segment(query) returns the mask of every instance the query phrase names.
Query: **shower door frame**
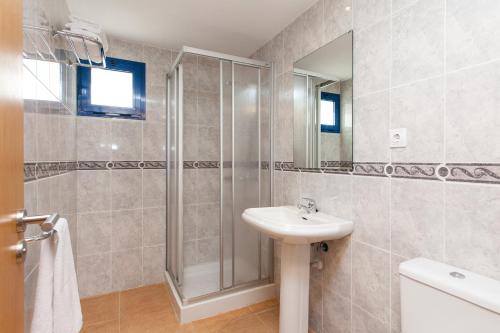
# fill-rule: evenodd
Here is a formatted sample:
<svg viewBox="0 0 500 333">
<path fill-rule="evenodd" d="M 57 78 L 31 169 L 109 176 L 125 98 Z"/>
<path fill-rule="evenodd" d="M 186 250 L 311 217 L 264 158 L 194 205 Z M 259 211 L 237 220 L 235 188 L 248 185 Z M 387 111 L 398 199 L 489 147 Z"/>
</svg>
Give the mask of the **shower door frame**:
<svg viewBox="0 0 500 333">
<path fill-rule="evenodd" d="M 258 167 L 259 189 L 258 200 L 261 205 L 261 173 L 262 169 L 261 148 L 261 93 L 262 77 L 261 68 L 270 70 L 269 107 L 269 202 L 274 207 L 274 116 L 275 102 L 274 97 L 275 81 L 274 64 L 252 59 L 201 49 L 183 46 L 171 67 L 170 71 L 167 75 L 167 116 L 167 130 L 171 128 L 170 119 L 170 95 L 172 91 L 171 79 L 176 81 L 175 91 L 176 133 L 177 165 L 177 198 L 176 202 L 177 208 L 177 226 L 176 230 L 177 238 L 176 261 L 175 259 L 177 277 L 172 273 L 169 266 L 169 255 L 166 256 L 166 272 L 173 283 L 179 297 L 184 305 L 188 305 L 201 301 L 218 297 L 225 294 L 263 285 L 274 282 L 274 242 L 269 238 L 268 278 L 262 278 L 262 234 L 258 234 L 258 279 L 247 283 L 235 284 L 235 253 L 234 240 L 235 236 L 234 205 L 234 142 L 235 137 L 234 130 L 235 96 L 234 71 L 235 65 L 258 68 L 257 99 L 258 127 L 258 150 L 259 154 Z M 183 278 L 183 186 L 183 86 L 182 59 L 185 53 L 213 58 L 219 60 L 220 104 L 220 185 L 219 248 L 219 264 L 220 268 L 219 277 L 219 290 L 203 295 L 189 298 L 185 298 L 181 289 Z M 231 66 L 231 167 L 231 189 L 233 217 L 232 222 L 232 235 L 231 286 L 224 288 L 223 217 L 223 175 L 224 169 L 223 148 L 223 66 L 223 62 L 229 62 Z M 170 183 L 170 134 L 167 132 L 167 211 L 169 209 Z M 169 213 L 167 212 L 167 242 L 169 236 L 170 224 L 168 220 Z M 167 243 L 166 251 L 170 249 Z"/>
</svg>

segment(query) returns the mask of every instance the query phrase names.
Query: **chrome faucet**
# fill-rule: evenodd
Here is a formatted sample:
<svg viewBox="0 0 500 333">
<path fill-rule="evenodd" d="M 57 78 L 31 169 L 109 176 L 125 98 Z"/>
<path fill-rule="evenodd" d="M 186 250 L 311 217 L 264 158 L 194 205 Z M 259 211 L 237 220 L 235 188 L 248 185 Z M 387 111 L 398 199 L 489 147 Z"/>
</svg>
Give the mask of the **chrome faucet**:
<svg viewBox="0 0 500 333">
<path fill-rule="evenodd" d="M 297 205 L 297 207 L 301 210 L 303 210 L 308 214 L 314 213 L 318 211 L 315 200 L 310 198 L 302 197 Z"/>
</svg>

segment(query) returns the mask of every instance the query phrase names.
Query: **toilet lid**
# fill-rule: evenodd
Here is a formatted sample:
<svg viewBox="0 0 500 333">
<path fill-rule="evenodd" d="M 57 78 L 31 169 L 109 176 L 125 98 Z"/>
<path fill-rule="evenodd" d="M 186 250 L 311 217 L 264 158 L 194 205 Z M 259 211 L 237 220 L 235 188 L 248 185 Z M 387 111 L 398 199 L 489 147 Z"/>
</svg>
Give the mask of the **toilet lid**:
<svg viewBox="0 0 500 333">
<path fill-rule="evenodd" d="M 400 264 L 399 269 L 400 275 L 417 281 L 487 309 L 500 314 L 500 281 L 495 280 L 472 272 L 449 265 L 423 258 L 416 258 Z"/>
</svg>

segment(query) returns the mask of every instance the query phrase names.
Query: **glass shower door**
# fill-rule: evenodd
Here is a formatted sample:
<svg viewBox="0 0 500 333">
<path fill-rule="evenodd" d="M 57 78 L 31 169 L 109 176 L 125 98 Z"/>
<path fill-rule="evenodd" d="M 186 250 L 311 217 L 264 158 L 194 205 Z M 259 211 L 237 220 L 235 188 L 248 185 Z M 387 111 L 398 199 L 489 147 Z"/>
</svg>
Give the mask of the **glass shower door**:
<svg viewBox="0 0 500 333">
<path fill-rule="evenodd" d="M 259 256 L 260 247 L 259 240 L 259 233 L 253 228 L 243 221 L 241 215 L 246 208 L 260 206 L 260 152 L 259 119 L 260 115 L 259 94 L 259 68 L 237 64 L 233 64 L 234 76 L 233 99 L 234 97 L 233 126 L 233 197 L 234 213 L 233 217 L 234 229 L 233 235 L 234 239 L 234 284 L 237 285 L 258 280 L 260 267 Z"/>
</svg>

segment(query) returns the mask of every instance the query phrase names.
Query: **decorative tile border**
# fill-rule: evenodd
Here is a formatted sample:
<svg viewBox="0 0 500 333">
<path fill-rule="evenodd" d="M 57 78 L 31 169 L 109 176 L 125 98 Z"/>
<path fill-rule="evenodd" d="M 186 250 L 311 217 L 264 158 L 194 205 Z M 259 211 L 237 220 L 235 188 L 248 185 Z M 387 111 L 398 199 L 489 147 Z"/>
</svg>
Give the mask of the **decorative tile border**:
<svg viewBox="0 0 500 333">
<path fill-rule="evenodd" d="M 343 170 L 348 169 L 352 169 L 353 167 L 353 162 L 349 161 L 321 161 L 321 167 L 322 169 L 331 168 L 337 168 Z"/>
<path fill-rule="evenodd" d="M 353 175 L 383 177 L 414 179 L 441 181 L 496 184 L 500 184 L 500 163 L 450 163 L 446 164 L 436 163 L 403 163 L 395 162 L 391 163 L 377 162 L 367 162 L 353 163 L 353 169 L 347 168 L 343 169 L 337 167 L 333 169 L 324 168 L 318 169 L 300 168 L 296 168 L 292 162 L 274 162 L 275 170 L 284 171 L 307 172 L 335 174 L 349 174 Z M 339 162 L 335 165 L 341 165 Z"/>
<path fill-rule="evenodd" d="M 420 164 L 410 163 L 392 163 L 386 167 L 386 172 L 392 176 L 390 177 L 399 178 L 422 179 L 440 180 L 440 179 L 437 175 L 437 168 L 439 165 L 439 163 L 424 163 Z M 391 166 L 393 171 L 394 172 L 389 173 Z"/>
<path fill-rule="evenodd" d="M 113 161 L 112 164 L 111 169 L 139 169 L 141 168 L 140 165 L 144 166 L 144 163 L 139 161 Z"/>
<path fill-rule="evenodd" d="M 112 162 L 102 161 L 78 161 L 78 170 L 103 170 L 108 169 L 108 165 L 110 162 L 112 166 Z"/>
<path fill-rule="evenodd" d="M 146 169 L 165 169 L 166 167 L 166 161 L 143 161 L 144 165 L 143 168 Z"/>
<path fill-rule="evenodd" d="M 388 163 L 376 162 L 365 162 L 363 163 L 353 163 L 353 169 L 352 174 L 355 175 L 372 176 L 381 177 L 385 177 L 389 176 L 385 173 L 385 167 Z"/>
<path fill-rule="evenodd" d="M 43 162 L 35 163 L 32 162 L 24 164 L 24 182 L 51 177 L 66 173 L 77 169 L 76 162 Z"/>
<path fill-rule="evenodd" d="M 385 177 L 415 179 L 460 182 L 496 184 L 500 184 L 500 163 L 450 163 L 446 164 L 434 163 L 404 163 L 364 162 L 352 164 L 352 169 L 348 166 L 350 162 L 327 161 L 324 165 L 335 165 L 335 168 L 323 168 L 319 169 L 299 168 L 295 167 L 293 162 L 281 161 L 283 162 L 274 162 L 274 169 L 281 171 L 303 172 L 337 174 L 347 174 L 365 176 Z M 81 161 L 59 162 L 44 162 L 35 163 L 29 162 L 24 164 L 24 172 L 25 182 L 51 177 L 77 170 L 114 170 L 137 169 L 166 169 L 166 161 Z M 184 169 L 212 169 L 220 167 L 220 161 L 184 161 Z M 261 169 L 269 170 L 269 162 L 261 162 Z M 232 168 L 232 162 L 224 162 L 224 168 Z"/>
<path fill-rule="evenodd" d="M 24 164 L 24 181 L 26 182 L 55 176 L 77 170 L 109 170 L 132 169 L 166 169 L 166 161 L 72 161 L 70 162 L 42 162 L 34 163 L 32 162 Z"/>
<path fill-rule="evenodd" d="M 24 181 L 31 181 L 36 179 L 36 163 L 25 163 L 24 166 Z"/>
<path fill-rule="evenodd" d="M 458 182 L 473 182 L 477 183 L 500 184 L 500 164 L 491 164 L 483 163 L 473 164 L 459 163 L 453 164 L 449 163 L 451 164 L 446 164 L 446 168 L 450 171 L 446 178 L 447 181 Z"/>
</svg>

